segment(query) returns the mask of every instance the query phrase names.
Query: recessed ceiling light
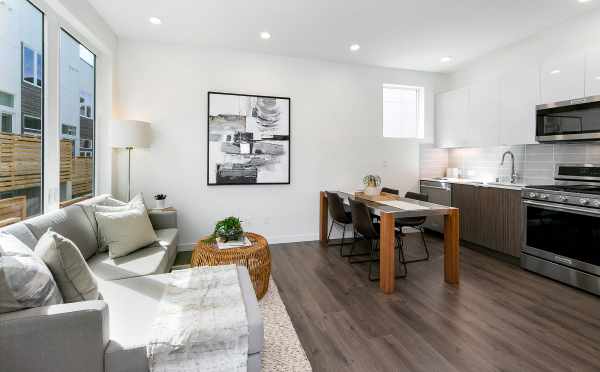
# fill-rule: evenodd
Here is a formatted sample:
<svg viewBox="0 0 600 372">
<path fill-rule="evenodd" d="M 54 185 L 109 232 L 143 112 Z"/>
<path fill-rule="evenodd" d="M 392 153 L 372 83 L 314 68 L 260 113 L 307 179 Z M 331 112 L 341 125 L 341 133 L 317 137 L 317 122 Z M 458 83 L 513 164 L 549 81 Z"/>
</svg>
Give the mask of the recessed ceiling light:
<svg viewBox="0 0 600 372">
<path fill-rule="evenodd" d="M 553 75 L 560 74 L 561 71 L 557 69 L 555 70 L 550 71 L 550 74 Z"/>
<path fill-rule="evenodd" d="M 600 76 L 596 76 L 595 78 L 596 80 L 600 80 Z"/>
<path fill-rule="evenodd" d="M 266 40 L 270 39 L 271 38 L 271 34 L 268 32 L 264 31 L 260 33 L 260 35 L 261 39 Z"/>
<path fill-rule="evenodd" d="M 453 59 L 453 57 L 451 56 L 445 56 L 440 59 L 440 61 L 443 63 L 447 63 L 452 61 Z"/>
<path fill-rule="evenodd" d="M 349 49 L 351 50 L 349 51 L 355 52 L 359 50 L 361 49 L 359 48 L 361 48 L 359 44 L 353 44 L 351 45 L 350 45 Z"/>
<path fill-rule="evenodd" d="M 149 22 L 155 25 L 159 25 L 163 23 L 162 22 L 161 19 L 160 19 L 156 17 L 150 17 L 149 20 Z"/>
<path fill-rule="evenodd" d="M 592 1 L 590 0 L 578 0 L 579 3 L 586 3 Z"/>
</svg>

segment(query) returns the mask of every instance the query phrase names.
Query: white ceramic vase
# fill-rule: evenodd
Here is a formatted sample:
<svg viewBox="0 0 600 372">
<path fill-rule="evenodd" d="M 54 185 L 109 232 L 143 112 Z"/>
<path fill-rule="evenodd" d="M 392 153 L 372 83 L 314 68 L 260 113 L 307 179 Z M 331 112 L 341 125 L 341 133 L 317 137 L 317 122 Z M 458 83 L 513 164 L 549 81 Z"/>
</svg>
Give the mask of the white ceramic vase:
<svg viewBox="0 0 600 372">
<path fill-rule="evenodd" d="M 380 188 L 378 187 L 368 186 L 364 189 L 364 193 L 369 196 L 376 196 L 380 194 Z"/>
<path fill-rule="evenodd" d="M 162 199 L 164 200 L 155 200 L 156 209 L 165 209 L 166 207 L 166 199 Z"/>
</svg>

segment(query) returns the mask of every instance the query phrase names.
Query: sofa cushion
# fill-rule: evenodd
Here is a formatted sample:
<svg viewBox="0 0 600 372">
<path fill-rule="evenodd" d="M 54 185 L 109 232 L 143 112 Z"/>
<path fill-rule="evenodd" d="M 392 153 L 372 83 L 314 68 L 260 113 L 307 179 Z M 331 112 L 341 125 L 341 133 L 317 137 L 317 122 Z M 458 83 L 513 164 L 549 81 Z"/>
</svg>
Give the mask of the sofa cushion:
<svg viewBox="0 0 600 372">
<path fill-rule="evenodd" d="M 176 245 L 178 233 L 177 229 L 155 230 L 158 240 L 148 247 L 141 249 L 126 256 L 112 259 L 109 257 L 108 253 L 99 253 L 90 259 L 88 263 L 92 271 L 99 279 L 108 280 L 116 280 L 154 274 L 158 274 L 168 272 L 174 260 L 177 248 Z"/>
<path fill-rule="evenodd" d="M 72 241 L 49 229 L 40 239 L 35 249 L 35 254 L 39 256 L 46 264 L 52 273 L 57 283 L 63 297 L 63 300 L 67 303 L 92 300 L 98 300 L 98 293 L 97 282 L 79 250 Z"/>
<path fill-rule="evenodd" d="M 38 240 L 47 232 L 49 228 L 61 235 L 71 240 L 79 249 L 86 260 L 95 254 L 98 249 L 97 237 L 91 224 L 81 207 L 74 204 L 63 209 L 51 212 L 28 220 L 24 222 Z"/>
<path fill-rule="evenodd" d="M 98 230 L 102 244 L 108 246 L 109 254 L 110 258 L 116 258 L 125 256 L 137 250 L 157 241 L 157 237 L 155 233 L 145 208 L 141 207 L 136 207 L 130 210 L 115 212 L 96 212 L 95 214 L 98 225 Z"/>
<path fill-rule="evenodd" d="M 30 248 L 18 240 L 15 236 L 0 232 L 0 314 L 24 309 L 58 304 L 62 303 L 62 298 L 57 285 L 51 273 L 42 260 L 34 255 Z"/>
<path fill-rule="evenodd" d="M 33 251 L 37 242 L 37 238 L 25 224 L 21 222 L 4 227 L 0 229 L 0 232 L 4 232 L 14 236 L 20 241 Z"/>
<path fill-rule="evenodd" d="M 110 330 L 111 340 L 105 354 L 105 372 L 137 371 L 147 372 L 148 368 L 146 356 L 146 343 L 150 336 L 151 326 L 157 313 L 159 304 L 169 276 L 164 274 L 133 278 L 116 281 L 100 282 L 100 289 L 102 294 L 110 309 Z M 238 272 L 248 319 L 249 332 L 248 347 L 249 355 L 261 352 L 263 347 L 263 323 L 247 268 L 238 266 Z M 127 301 L 122 300 L 127 297 Z"/>
<path fill-rule="evenodd" d="M 104 252 L 108 250 L 107 246 L 101 242 L 98 232 L 98 226 L 95 214 L 97 212 L 102 212 L 119 211 L 131 209 L 132 205 L 144 205 L 142 193 L 135 196 L 128 204 L 113 198 L 110 194 L 104 194 L 75 204 L 81 207 L 88 218 L 97 236 L 99 251 Z"/>
</svg>

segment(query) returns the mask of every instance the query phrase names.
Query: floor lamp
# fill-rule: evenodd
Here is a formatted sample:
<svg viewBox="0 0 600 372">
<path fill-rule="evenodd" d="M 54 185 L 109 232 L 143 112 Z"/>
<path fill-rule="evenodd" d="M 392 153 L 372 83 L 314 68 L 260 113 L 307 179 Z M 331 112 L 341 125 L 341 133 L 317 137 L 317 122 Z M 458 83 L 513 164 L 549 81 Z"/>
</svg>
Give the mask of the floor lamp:
<svg viewBox="0 0 600 372">
<path fill-rule="evenodd" d="M 132 120 L 116 120 L 118 121 L 113 121 L 111 131 L 111 144 L 113 148 L 124 149 L 128 150 L 128 201 L 131 200 L 131 151 L 135 148 L 145 148 L 150 147 L 151 138 L 150 123 Z"/>
</svg>

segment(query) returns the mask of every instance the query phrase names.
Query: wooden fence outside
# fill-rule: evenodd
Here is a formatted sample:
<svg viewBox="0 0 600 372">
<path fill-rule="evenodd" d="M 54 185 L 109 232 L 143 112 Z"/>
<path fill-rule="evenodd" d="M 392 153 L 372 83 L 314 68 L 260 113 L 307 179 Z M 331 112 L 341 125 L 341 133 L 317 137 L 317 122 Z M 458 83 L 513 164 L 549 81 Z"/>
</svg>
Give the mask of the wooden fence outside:
<svg viewBox="0 0 600 372">
<path fill-rule="evenodd" d="M 0 133 L 0 192 L 5 192 L 23 190 L 41 186 L 41 139 L 37 136 Z M 71 181 L 73 198 L 93 193 L 93 159 L 85 157 L 73 157 L 73 143 L 68 140 L 60 140 L 60 183 Z M 11 203 L 15 204 L 14 210 L 20 210 L 23 204 L 22 197 L 0 200 L 0 226 L 5 218 L 2 214 L 2 208 L 9 208 Z"/>
</svg>

